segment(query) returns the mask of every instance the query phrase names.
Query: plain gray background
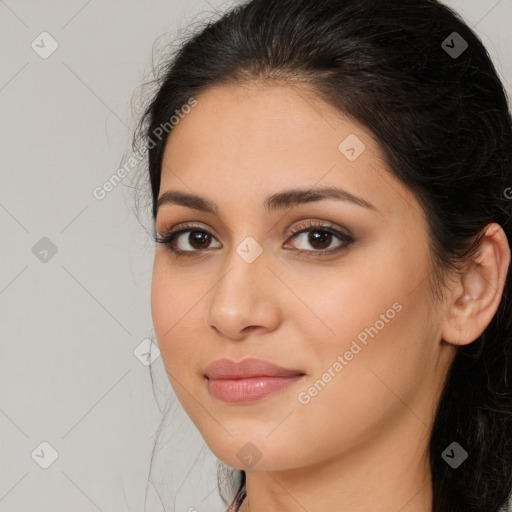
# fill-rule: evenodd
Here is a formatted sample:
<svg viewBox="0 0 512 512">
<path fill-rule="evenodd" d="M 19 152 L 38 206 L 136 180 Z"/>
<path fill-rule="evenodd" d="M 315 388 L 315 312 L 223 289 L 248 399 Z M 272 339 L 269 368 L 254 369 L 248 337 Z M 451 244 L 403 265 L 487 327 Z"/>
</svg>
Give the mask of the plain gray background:
<svg viewBox="0 0 512 512">
<path fill-rule="evenodd" d="M 161 414 L 152 390 L 149 368 L 133 353 L 144 352 L 148 338 L 154 337 L 150 311 L 150 292 L 153 250 L 149 217 L 141 225 L 134 212 L 133 172 L 100 201 L 92 193 L 124 164 L 136 119 L 132 112 L 132 95 L 150 73 L 153 42 L 165 32 L 170 42 L 178 29 L 208 17 L 215 11 L 229 6 L 233 2 L 169 0 L 105 0 L 31 1 L 0 0 L 0 227 L 2 235 L 0 275 L 0 512 L 111 511 L 143 511 L 151 452 Z M 178 404 L 163 435 L 159 463 L 160 494 L 168 509 L 205 511 L 226 510 L 216 492 L 216 460 Z M 509 29 L 512 18 L 512 0 L 460 0 L 445 2 L 457 9 L 482 38 L 494 60 L 510 95 L 512 91 L 512 36 Z M 152 363 L 157 379 L 161 407 L 170 391 L 160 356 Z M 150 487 L 147 510 L 163 510 Z M 59 45 L 51 55 L 44 57 L 54 43 Z"/>
</svg>

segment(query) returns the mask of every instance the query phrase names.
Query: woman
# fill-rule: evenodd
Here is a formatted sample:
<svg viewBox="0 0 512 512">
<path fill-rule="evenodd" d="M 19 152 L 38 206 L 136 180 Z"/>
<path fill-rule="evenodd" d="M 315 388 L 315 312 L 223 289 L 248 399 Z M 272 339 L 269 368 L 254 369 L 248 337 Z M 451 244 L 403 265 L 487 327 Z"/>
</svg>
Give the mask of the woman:
<svg viewBox="0 0 512 512">
<path fill-rule="evenodd" d="M 239 471 L 240 485 L 229 511 L 385 511 L 418 512 L 497 511 L 505 508 L 512 486 L 512 323 L 510 253 L 511 240 L 512 124 L 504 89 L 480 40 L 456 14 L 435 0 L 252 0 L 235 7 L 188 39 L 166 67 L 139 127 L 147 147 L 156 247 L 152 287 L 152 316 L 167 375 L 180 401 L 213 453 L 225 464 Z"/>
</svg>

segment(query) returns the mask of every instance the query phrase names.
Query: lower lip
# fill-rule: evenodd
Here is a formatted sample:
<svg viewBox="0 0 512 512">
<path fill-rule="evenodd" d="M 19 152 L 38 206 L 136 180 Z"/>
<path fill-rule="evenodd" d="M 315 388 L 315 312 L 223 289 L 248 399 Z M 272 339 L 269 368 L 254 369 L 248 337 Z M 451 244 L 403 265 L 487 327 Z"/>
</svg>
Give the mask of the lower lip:
<svg viewBox="0 0 512 512">
<path fill-rule="evenodd" d="M 223 401 L 231 403 L 236 403 L 249 402 L 261 399 L 277 391 L 282 390 L 301 379 L 305 375 L 295 375 L 287 377 L 274 377 L 264 376 L 240 379 L 207 379 L 207 383 L 210 393 L 215 397 Z"/>
</svg>

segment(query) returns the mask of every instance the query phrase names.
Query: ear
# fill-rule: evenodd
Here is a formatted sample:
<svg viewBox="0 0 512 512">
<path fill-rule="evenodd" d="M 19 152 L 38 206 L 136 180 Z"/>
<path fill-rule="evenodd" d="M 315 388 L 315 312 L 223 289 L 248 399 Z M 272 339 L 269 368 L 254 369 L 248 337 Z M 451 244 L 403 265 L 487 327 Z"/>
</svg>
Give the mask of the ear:
<svg viewBox="0 0 512 512">
<path fill-rule="evenodd" d="M 446 342 L 456 345 L 467 345 L 474 341 L 482 334 L 493 318 L 501 301 L 511 257 L 511 251 L 505 234 L 500 225 L 493 223 L 487 226 L 478 251 L 474 258 L 456 279 L 447 300 L 442 325 L 442 337 Z"/>
</svg>

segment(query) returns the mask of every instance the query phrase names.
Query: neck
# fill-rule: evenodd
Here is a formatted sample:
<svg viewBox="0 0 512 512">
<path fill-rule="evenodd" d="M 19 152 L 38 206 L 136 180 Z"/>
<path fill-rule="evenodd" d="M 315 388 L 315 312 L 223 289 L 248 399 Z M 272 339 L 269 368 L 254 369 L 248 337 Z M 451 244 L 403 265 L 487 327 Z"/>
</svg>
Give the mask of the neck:
<svg viewBox="0 0 512 512">
<path fill-rule="evenodd" d="M 246 471 L 247 496 L 240 508 L 240 512 L 317 512 L 328 510 L 340 512 L 366 512 L 373 509 L 383 512 L 432 512 L 432 485 L 428 453 L 429 429 L 417 416 L 408 411 L 400 421 L 358 446 L 308 467 L 274 471 Z"/>
</svg>

